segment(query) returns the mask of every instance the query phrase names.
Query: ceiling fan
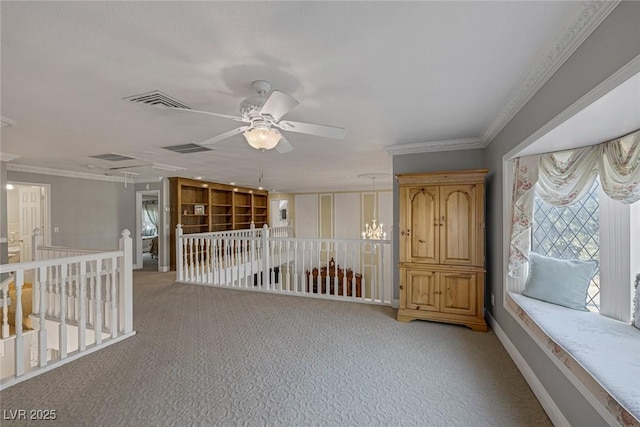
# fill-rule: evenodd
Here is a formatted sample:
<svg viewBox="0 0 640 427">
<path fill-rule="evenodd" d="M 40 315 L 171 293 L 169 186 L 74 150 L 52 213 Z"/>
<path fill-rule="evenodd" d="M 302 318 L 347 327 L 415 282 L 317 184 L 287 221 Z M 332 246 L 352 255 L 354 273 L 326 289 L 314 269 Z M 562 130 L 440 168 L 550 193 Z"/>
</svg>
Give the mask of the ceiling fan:
<svg viewBox="0 0 640 427">
<path fill-rule="evenodd" d="M 241 102 L 240 107 L 241 116 L 236 116 L 184 108 L 173 107 L 173 109 L 188 112 L 210 115 L 247 123 L 247 124 L 200 142 L 198 145 L 212 145 L 230 137 L 243 133 L 249 144 L 253 147 L 260 150 L 269 150 L 274 148 L 280 153 L 286 153 L 294 149 L 279 130 L 294 132 L 331 138 L 342 139 L 346 133 L 345 129 L 337 127 L 285 120 L 281 118 L 300 103 L 297 100 L 285 93 L 274 89 L 267 98 L 267 95 L 271 90 L 271 83 L 261 80 L 252 82 L 252 87 L 257 91 L 258 95 L 247 98 Z"/>
</svg>

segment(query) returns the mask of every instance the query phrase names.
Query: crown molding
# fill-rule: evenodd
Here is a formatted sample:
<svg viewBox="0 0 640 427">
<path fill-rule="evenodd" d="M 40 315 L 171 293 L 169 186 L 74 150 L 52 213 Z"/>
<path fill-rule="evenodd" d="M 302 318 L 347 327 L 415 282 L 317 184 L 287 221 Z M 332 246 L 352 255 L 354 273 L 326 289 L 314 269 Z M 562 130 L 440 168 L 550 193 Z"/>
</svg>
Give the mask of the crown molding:
<svg viewBox="0 0 640 427">
<path fill-rule="evenodd" d="M 483 133 L 480 138 L 486 147 L 497 135 L 529 101 L 537 92 L 586 39 L 619 4 L 620 0 L 614 1 L 597 1 L 581 2 L 582 9 L 576 19 L 561 30 L 551 43 L 548 49 L 539 54 L 536 60 L 537 65 L 522 79 L 499 114 Z"/>
<path fill-rule="evenodd" d="M 447 140 L 435 141 L 430 141 L 417 143 L 393 145 L 384 146 L 385 151 L 390 155 L 399 155 L 419 153 L 448 151 L 483 148 L 486 147 L 479 138 L 468 138 L 466 139 Z"/>
<path fill-rule="evenodd" d="M 21 157 L 20 155 L 7 153 L 3 152 L 0 152 L 0 161 L 5 162 L 9 162 L 16 159 Z"/>
<path fill-rule="evenodd" d="M 81 179 L 86 179 L 104 181 L 124 183 L 124 177 L 113 176 L 109 175 L 102 175 L 87 173 L 48 168 L 38 166 L 15 164 L 10 163 L 6 166 L 8 171 L 22 172 L 39 174 L 74 178 Z"/>
</svg>

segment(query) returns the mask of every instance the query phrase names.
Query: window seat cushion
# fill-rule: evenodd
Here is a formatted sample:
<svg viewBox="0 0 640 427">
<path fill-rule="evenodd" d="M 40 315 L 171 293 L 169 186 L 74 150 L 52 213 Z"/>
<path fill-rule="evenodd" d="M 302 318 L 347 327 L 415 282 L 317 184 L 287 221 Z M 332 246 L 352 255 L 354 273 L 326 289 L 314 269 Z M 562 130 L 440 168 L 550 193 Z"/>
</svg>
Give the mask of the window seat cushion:
<svg viewBox="0 0 640 427">
<path fill-rule="evenodd" d="M 640 426 L 640 331 L 632 326 L 596 313 L 579 311 L 548 303 L 516 293 L 509 293 L 508 303 L 518 316 L 547 347 L 607 409 L 623 426 Z"/>
</svg>

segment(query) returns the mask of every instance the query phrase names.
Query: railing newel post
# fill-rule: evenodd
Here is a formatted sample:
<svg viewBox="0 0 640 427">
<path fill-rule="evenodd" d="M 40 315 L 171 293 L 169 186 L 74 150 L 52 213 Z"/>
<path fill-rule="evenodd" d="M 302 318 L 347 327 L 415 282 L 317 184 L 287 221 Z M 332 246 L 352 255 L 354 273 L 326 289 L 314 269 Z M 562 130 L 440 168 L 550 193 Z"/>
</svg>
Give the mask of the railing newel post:
<svg viewBox="0 0 640 427">
<path fill-rule="evenodd" d="M 133 301 L 132 282 L 133 278 L 132 271 L 133 267 L 132 258 L 133 254 L 132 247 L 132 241 L 129 229 L 125 229 L 121 232 L 120 245 L 120 250 L 123 251 L 123 256 L 119 261 L 119 313 L 119 327 L 124 334 L 130 333 L 133 329 Z"/>
<path fill-rule="evenodd" d="M 184 272 L 183 259 L 183 246 L 182 238 L 183 232 L 181 224 L 177 224 L 176 231 L 175 230 L 176 236 L 176 272 L 177 280 L 180 281 L 184 280 L 184 276 L 183 270 Z"/>
<path fill-rule="evenodd" d="M 35 261 L 42 260 L 38 250 L 40 247 L 44 245 L 44 239 L 42 230 L 39 228 L 34 228 L 32 236 L 32 244 L 31 248 L 32 254 L 32 260 Z"/>
</svg>

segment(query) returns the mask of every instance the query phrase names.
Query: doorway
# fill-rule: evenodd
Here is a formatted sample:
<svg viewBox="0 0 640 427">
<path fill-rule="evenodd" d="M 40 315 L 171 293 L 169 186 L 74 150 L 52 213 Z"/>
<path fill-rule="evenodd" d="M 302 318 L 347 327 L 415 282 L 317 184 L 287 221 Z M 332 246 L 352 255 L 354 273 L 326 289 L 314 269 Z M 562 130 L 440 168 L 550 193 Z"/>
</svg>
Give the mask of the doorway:
<svg viewBox="0 0 640 427">
<path fill-rule="evenodd" d="M 135 245 L 137 256 L 136 269 L 142 269 L 148 271 L 160 271 L 158 256 L 161 252 L 159 234 L 160 227 L 159 202 L 160 190 L 136 191 L 136 241 Z"/>
<path fill-rule="evenodd" d="M 38 227 L 42 232 L 45 245 L 50 245 L 51 239 L 51 233 L 50 202 L 49 198 L 50 190 L 50 184 L 37 184 L 9 181 L 7 185 L 7 219 L 8 241 L 8 262 L 13 263 L 33 261 L 33 232 Z"/>
</svg>

